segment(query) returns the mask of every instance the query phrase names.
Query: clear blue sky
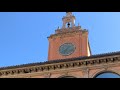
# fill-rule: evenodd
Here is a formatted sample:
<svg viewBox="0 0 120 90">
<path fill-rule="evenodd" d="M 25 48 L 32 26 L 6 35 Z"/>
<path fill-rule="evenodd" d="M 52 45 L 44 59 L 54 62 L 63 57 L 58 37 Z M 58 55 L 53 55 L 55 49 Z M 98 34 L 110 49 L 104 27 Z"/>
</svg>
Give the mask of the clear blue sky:
<svg viewBox="0 0 120 90">
<path fill-rule="evenodd" d="M 62 17 L 66 15 L 66 13 L 64 12 L 0 12 L 0 67 L 7 66 L 23 64 L 30 63 L 47 61 L 48 51 L 48 42 L 47 38 L 50 34 L 54 34 L 54 33 L 58 26 L 62 27 Z M 84 29 L 88 29 L 89 33 L 89 40 L 91 48 L 92 54 L 98 54 L 105 53 L 109 52 L 120 51 L 120 13 L 118 12 L 73 12 L 73 13 L 76 17 L 76 25 L 80 24 Z"/>
</svg>

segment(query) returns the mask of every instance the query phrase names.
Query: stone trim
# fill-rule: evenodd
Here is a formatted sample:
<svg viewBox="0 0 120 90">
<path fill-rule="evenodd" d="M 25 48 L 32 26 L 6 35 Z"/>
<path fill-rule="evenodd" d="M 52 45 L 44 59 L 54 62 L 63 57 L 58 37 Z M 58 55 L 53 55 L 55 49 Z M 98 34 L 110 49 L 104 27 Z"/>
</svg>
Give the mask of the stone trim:
<svg viewBox="0 0 120 90">
<path fill-rule="evenodd" d="M 25 64 L 13 66 L 3 67 L 0 68 L 0 72 L 2 70 L 14 69 L 19 68 L 25 68 L 30 67 L 33 66 L 31 67 L 36 66 L 44 65 L 57 63 L 66 62 L 74 61 L 78 60 L 76 61 L 81 60 L 79 61 L 83 60 L 94 59 L 94 60 L 99 58 L 100 60 L 100 58 L 109 57 L 118 57 L 118 54 L 120 57 L 120 50 L 119 52 L 115 52 L 102 54 L 92 55 L 88 57 L 89 56 L 81 57 L 71 58 L 65 59 L 53 60 L 44 62 L 32 63 Z M 120 59 L 120 58 L 119 57 L 119 59 Z"/>
<path fill-rule="evenodd" d="M 30 73 L 41 72 L 54 70 L 58 70 L 62 69 L 60 70 L 70 68 L 80 67 L 84 67 L 103 64 L 115 63 L 120 62 L 120 54 L 119 56 L 107 57 L 96 58 L 83 60 L 77 60 L 65 62 L 57 63 L 50 64 L 40 65 L 28 67 L 17 68 L 11 69 L 0 70 L 0 76 L 14 75 L 19 74 L 25 74 Z"/>
<path fill-rule="evenodd" d="M 76 33 L 80 34 L 77 32 L 81 32 L 83 35 L 87 32 L 89 32 L 85 29 L 83 30 L 79 30 L 75 29 L 75 30 L 68 28 L 70 29 L 60 30 L 56 30 L 56 34 L 52 34 L 52 35 L 48 37 L 48 39 L 55 38 L 63 36 L 66 37 L 64 36 L 69 36 L 69 38 L 72 34 L 72 36 L 78 34 Z"/>
</svg>

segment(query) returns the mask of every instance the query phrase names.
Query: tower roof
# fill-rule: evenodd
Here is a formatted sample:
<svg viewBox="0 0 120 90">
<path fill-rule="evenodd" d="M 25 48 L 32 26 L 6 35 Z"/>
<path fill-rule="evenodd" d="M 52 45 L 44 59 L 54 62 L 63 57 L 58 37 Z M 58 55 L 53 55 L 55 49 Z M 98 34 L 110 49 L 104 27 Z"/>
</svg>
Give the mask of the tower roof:
<svg viewBox="0 0 120 90">
<path fill-rule="evenodd" d="M 72 16 L 72 12 L 66 12 L 66 16 Z"/>
</svg>

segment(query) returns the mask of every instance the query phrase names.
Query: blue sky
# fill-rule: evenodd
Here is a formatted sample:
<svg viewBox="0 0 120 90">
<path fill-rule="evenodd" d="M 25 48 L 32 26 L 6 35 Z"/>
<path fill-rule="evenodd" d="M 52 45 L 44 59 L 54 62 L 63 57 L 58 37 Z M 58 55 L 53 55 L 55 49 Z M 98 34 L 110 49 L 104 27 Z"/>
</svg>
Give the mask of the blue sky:
<svg viewBox="0 0 120 90">
<path fill-rule="evenodd" d="M 99 74 L 101 75 L 96 76 L 96 78 L 120 78 L 120 76 L 118 74 L 106 72 L 104 73 Z"/>
<path fill-rule="evenodd" d="M 0 12 L 0 67 L 7 66 L 23 64 L 30 63 L 47 61 L 48 51 L 48 41 L 47 37 L 51 34 L 55 34 L 54 33 L 58 26 L 62 27 L 62 17 L 66 15 L 66 13 L 64 12 Z M 89 33 L 89 40 L 92 53 L 93 54 L 98 54 L 111 52 L 120 51 L 120 25 L 120 13 L 118 12 L 73 12 L 73 13 L 76 17 L 76 25 L 80 24 L 84 29 L 88 29 Z"/>
</svg>

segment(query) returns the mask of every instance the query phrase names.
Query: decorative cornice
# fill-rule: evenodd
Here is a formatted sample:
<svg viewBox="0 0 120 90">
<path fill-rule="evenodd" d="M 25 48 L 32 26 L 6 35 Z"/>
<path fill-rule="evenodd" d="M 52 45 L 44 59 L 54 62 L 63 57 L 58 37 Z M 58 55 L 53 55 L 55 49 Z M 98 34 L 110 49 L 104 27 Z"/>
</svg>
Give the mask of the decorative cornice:
<svg viewBox="0 0 120 90">
<path fill-rule="evenodd" d="M 112 55 L 114 56 L 110 56 L 110 54 L 105 56 L 102 56 L 102 55 L 98 57 L 97 55 L 97 57 L 95 56 L 80 58 L 69 59 L 65 60 L 57 61 L 49 62 L 41 63 L 43 64 L 37 63 L 32 65 L 32 63 L 30 66 L 28 65 L 25 66 L 25 65 L 17 67 L 17 66 L 13 68 L 8 67 L 4 68 L 1 68 L 0 71 L 0 76 L 14 75 L 19 74 L 24 74 L 36 72 L 41 72 L 54 70 L 63 69 L 78 67 L 92 66 L 97 65 L 106 64 L 120 62 L 120 52 L 118 56 L 118 53 L 115 54 Z M 106 68 L 107 70 L 107 67 Z"/>
<path fill-rule="evenodd" d="M 89 31 L 85 30 L 74 30 L 66 31 L 68 30 L 60 31 L 62 30 L 58 30 L 56 31 L 60 33 L 54 34 L 53 34 L 47 38 L 53 38 L 62 37 L 66 37 L 66 36 L 70 37 L 76 35 L 77 35 L 78 32 L 81 32 L 82 36 L 83 35 L 87 32 Z M 65 31 L 65 32 L 64 33 L 64 31 Z"/>
<path fill-rule="evenodd" d="M 73 18 L 76 19 L 75 16 L 71 16 L 67 17 L 65 15 L 62 19 L 62 20 L 67 19 L 65 20 Z"/>
<path fill-rule="evenodd" d="M 92 55 L 88 57 L 89 56 L 81 57 L 72 58 L 64 59 L 60 59 L 48 61 L 42 62 L 31 63 L 19 65 L 14 66 L 2 67 L 1 66 L 0 70 L 9 69 L 17 68 L 26 67 L 34 66 L 39 65 L 51 64 L 65 62 L 79 60 L 83 60 L 96 58 L 100 58 L 110 56 L 120 55 L 120 51 L 117 52 L 106 53 L 100 54 Z"/>
</svg>

